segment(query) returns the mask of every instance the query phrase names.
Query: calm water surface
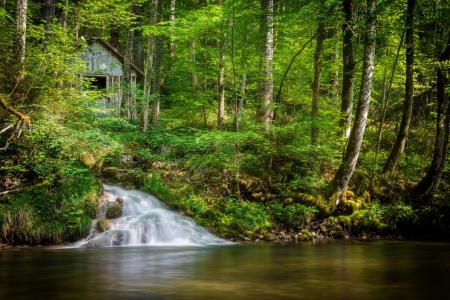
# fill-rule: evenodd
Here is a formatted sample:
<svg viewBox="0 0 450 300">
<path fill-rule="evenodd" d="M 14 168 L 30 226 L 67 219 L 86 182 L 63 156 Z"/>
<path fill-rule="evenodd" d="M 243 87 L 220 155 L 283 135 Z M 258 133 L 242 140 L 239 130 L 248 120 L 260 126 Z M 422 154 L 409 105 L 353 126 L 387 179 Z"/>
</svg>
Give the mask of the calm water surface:
<svg viewBox="0 0 450 300">
<path fill-rule="evenodd" d="M 344 240 L 291 244 L 265 243 L 207 247 L 127 247 L 96 249 L 63 249 L 33 248 L 17 250 L 0 250 L 0 299 L 234 299 L 450 299 L 450 244 L 409 242 Z"/>
</svg>

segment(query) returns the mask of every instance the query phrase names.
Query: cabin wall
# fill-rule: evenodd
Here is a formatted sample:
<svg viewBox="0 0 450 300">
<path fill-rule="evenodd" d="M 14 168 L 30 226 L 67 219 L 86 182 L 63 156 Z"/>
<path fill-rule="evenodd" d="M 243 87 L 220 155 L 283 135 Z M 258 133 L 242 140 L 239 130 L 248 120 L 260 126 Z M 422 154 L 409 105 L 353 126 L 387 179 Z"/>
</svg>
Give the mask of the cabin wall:
<svg viewBox="0 0 450 300">
<path fill-rule="evenodd" d="M 82 76 L 89 77 L 106 77 L 106 88 L 108 95 L 108 98 L 99 100 L 99 106 L 106 109 L 114 111 L 115 114 L 119 114 L 122 97 L 123 65 L 117 56 L 111 50 L 107 48 L 100 42 L 95 41 L 82 53 L 81 58 L 86 64 L 86 73 Z M 137 75 L 136 71 L 132 69 L 131 72 L 131 81 L 132 85 L 135 85 L 137 81 Z"/>
</svg>

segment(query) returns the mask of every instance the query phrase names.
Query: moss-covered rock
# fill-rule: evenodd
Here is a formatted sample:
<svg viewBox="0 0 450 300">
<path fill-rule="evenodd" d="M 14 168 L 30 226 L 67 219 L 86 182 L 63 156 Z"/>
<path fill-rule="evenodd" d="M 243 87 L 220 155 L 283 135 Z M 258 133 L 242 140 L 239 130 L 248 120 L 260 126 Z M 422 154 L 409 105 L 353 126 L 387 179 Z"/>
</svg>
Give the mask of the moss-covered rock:
<svg viewBox="0 0 450 300">
<path fill-rule="evenodd" d="M 107 219 L 115 219 L 121 217 L 123 210 L 121 206 L 119 205 L 112 205 L 107 208 L 105 215 Z"/>
<path fill-rule="evenodd" d="M 313 238 L 313 236 L 311 232 L 305 229 L 302 229 L 300 233 L 301 237 L 302 240 L 307 241 L 312 240 Z"/>
<path fill-rule="evenodd" d="M 105 219 L 99 219 L 96 225 L 96 229 L 101 232 L 109 231 L 112 227 L 112 225 L 110 221 Z"/>
</svg>

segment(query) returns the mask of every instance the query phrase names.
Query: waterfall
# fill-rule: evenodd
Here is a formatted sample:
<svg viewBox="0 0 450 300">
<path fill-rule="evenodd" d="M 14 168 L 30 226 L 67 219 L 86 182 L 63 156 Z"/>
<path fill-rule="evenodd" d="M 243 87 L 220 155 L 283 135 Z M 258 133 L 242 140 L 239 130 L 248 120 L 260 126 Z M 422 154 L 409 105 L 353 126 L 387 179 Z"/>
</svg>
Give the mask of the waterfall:
<svg viewBox="0 0 450 300">
<path fill-rule="evenodd" d="M 88 237 L 74 244 L 73 247 L 95 248 L 100 247 L 138 245 L 168 245 L 173 246 L 178 245 L 183 246 L 190 245 L 197 246 L 226 244 L 226 241 L 212 234 L 204 228 L 196 224 L 194 220 L 179 214 L 170 210 L 156 198 L 149 194 L 135 190 L 126 190 L 119 187 L 103 184 L 104 192 L 104 199 L 106 196 L 106 203 L 99 215 L 99 219 L 93 221 L 93 225 L 90 233 Z M 105 219 L 106 209 L 112 205 L 122 207 L 122 214 L 119 218 L 111 219 Z"/>
</svg>

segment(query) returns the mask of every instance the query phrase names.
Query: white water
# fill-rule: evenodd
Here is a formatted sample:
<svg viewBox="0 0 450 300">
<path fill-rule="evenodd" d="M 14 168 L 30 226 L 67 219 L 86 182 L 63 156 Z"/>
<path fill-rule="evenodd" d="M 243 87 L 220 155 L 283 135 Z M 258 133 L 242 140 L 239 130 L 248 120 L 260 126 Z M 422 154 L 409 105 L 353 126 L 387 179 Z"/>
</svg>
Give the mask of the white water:
<svg viewBox="0 0 450 300">
<path fill-rule="evenodd" d="M 178 246 L 185 246 L 189 245 L 196 246 L 214 245 L 227 243 L 228 242 L 212 234 L 204 228 L 199 226 L 191 219 L 174 212 L 168 209 L 156 198 L 149 194 L 135 190 L 126 190 L 119 187 L 103 184 L 104 190 L 109 193 L 109 197 L 108 201 L 113 202 L 119 197 L 123 199 L 123 214 L 119 219 L 109 220 L 111 224 L 111 230 L 98 234 L 96 227 L 97 220 L 94 220 L 90 235 L 86 238 L 74 244 L 73 247 L 83 247 L 92 248 L 113 246 L 142 245 L 151 245 L 158 246 L 163 245 Z M 99 217 L 104 218 L 106 213 L 103 211 Z"/>
</svg>

